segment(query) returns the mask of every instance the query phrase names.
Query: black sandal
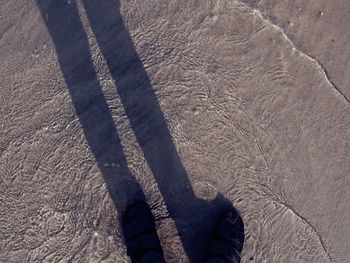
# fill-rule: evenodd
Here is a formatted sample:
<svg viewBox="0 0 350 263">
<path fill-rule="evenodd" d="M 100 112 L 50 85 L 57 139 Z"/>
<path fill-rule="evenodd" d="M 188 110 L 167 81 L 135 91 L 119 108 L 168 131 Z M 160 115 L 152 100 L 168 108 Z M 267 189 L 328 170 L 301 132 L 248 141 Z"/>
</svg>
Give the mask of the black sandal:
<svg viewBox="0 0 350 263">
<path fill-rule="evenodd" d="M 236 210 L 230 210 L 222 213 L 219 218 L 213 235 L 213 239 L 209 247 L 208 253 L 206 257 L 206 262 L 215 259 L 220 259 L 224 262 L 231 263 L 239 263 L 244 242 L 244 225 L 242 220 L 240 216 Z"/>
<path fill-rule="evenodd" d="M 136 201 L 127 207 L 122 219 L 122 226 L 124 234 L 126 244 L 127 248 L 127 252 L 133 263 L 140 262 L 145 255 L 149 253 L 159 253 L 160 257 L 163 258 L 163 253 L 157 233 L 153 217 L 149 207 L 146 202 L 142 201 Z"/>
</svg>

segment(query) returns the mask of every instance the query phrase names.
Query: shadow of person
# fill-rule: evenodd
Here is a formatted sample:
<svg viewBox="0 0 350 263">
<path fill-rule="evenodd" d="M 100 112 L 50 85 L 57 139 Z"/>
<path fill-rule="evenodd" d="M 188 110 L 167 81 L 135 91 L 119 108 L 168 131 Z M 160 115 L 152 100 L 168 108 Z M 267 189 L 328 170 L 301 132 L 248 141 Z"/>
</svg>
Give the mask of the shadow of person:
<svg viewBox="0 0 350 263">
<path fill-rule="evenodd" d="M 159 103 L 151 86 L 149 78 L 137 53 L 130 35 L 124 24 L 120 13 L 118 0 L 82 0 L 83 5 L 100 49 L 116 84 L 118 93 L 138 143 L 151 170 L 166 204 L 170 216 L 174 221 L 186 254 L 191 262 L 200 262 L 209 240 L 211 230 L 215 219 L 223 207 L 232 206 L 221 194 L 215 200 L 209 201 L 199 199 L 195 197 L 191 184 L 172 139 Z M 89 48 L 88 40 L 79 16 L 78 9 L 75 3 L 58 0 L 36 0 L 55 46 L 61 70 L 63 74 L 74 106 L 88 144 L 94 156 L 106 183 L 110 195 L 117 209 L 122 209 L 130 192 L 142 192 L 141 188 L 128 168 L 126 158 L 115 126 L 95 70 Z M 113 167 L 105 166 L 112 163 L 117 164 Z"/>
</svg>

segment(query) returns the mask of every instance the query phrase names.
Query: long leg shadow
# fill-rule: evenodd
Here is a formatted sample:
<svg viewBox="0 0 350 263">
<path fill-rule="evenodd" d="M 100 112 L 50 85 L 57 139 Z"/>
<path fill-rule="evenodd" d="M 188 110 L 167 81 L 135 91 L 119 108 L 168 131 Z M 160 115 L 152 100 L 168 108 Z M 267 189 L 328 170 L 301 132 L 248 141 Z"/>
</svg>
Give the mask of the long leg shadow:
<svg viewBox="0 0 350 263">
<path fill-rule="evenodd" d="M 175 223 L 185 251 L 191 262 L 200 262 L 201 257 L 208 242 L 213 221 L 220 209 L 229 204 L 224 198 L 218 197 L 210 202 L 196 198 L 184 167 L 173 142 L 164 117 L 149 79 L 120 14 L 118 0 L 82 0 L 97 41 L 117 86 L 117 90 L 138 142 L 144 154 L 146 160 L 156 180 L 171 217 Z M 125 156 L 110 112 L 97 77 L 93 64 L 86 35 L 80 20 L 77 7 L 74 2 L 69 5 L 66 1 L 56 0 L 37 0 L 38 4 L 54 43 L 61 69 L 65 78 L 73 103 L 83 129 L 86 139 L 102 173 L 110 194 L 118 210 L 121 208 L 128 191 L 139 192 L 141 188 L 129 170 Z M 115 167 L 105 167 L 106 163 L 115 163 Z M 126 180 L 130 188 L 125 187 Z"/>
</svg>

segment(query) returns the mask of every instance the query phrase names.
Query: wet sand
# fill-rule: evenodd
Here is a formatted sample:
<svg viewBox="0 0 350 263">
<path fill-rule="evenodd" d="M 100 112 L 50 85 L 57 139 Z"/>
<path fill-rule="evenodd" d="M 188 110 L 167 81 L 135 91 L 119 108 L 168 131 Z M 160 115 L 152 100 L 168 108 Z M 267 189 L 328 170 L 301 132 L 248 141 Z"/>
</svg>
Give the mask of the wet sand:
<svg viewBox="0 0 350 263">
<path fill-rule="evenodd" d="M 350 207 L 350 119 L 348 66 L 350 49 L 344 44 L 350 36 L 341 17 L 344 11 L 344 1 L 313 3 L 307 6 L 263 1 L 123 1 L 107 0 L 98 4 L 94 1 L 25 1 L 0 3 L 0 50 L 2 66 L 0 70 L 1 104 L 0 153 L 0 217 L 1 223 L 0 262 L 128 262 L 118 220 L 121 212 L 139 190 L 143 192 L 154 213 L 160 236 L 168 262 L 199 262 L 207 243 L 213 220 L 221 208 L 231 203 L 239 210 L 245 223 L 246 239 L 241 262 L 345 262 L 349 261 Z M 300 20 L 295 14 L 300 7 L 303 11 Z"/>
</svg>

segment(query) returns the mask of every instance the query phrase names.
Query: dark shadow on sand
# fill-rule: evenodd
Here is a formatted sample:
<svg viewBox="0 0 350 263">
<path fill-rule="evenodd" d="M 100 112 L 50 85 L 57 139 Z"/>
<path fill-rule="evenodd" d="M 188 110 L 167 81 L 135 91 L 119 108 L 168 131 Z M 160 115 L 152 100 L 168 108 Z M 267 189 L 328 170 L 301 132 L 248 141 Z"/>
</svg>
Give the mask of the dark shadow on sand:
<svg viewBox="0 0 350 263">
<path fill-rule="evenodd" d="M 81 0 L 104 58 L 117 87 L 117 91 L 145 158 L 156 180 L 171 217 L 174 220 L 184 248 L 191 262 L 200 262 L 208 242 L 214 221 L 223 206 L 230 206 L 229 202 L 221 196 L 210 202 L 196 198 L 194 194 L 186 172 L 172 139 L 163 114 L 146 72 L 133 44 L 132 40 L 120 14 L 118 0 Z M 55 46 L 58 58 L 70 95 L 84 132 L 86 139 L 103 175 L 110 195 L 117 209 L 123 209 L 125 205 L 122 200 L 129 194 L 125 192 L 143 192 L 128 168 L 125 155 L 113 120 L 96 74 L 89 49 L 88 40 L 79 17 L 77 6 L 74 2 L 70 4 L 61 0 L 36 0 Z M 113 167 L 105 165 L 115 163 Z M 128 182 L 128 189 L 124 181 Z"/>
</svg>

